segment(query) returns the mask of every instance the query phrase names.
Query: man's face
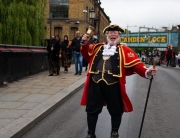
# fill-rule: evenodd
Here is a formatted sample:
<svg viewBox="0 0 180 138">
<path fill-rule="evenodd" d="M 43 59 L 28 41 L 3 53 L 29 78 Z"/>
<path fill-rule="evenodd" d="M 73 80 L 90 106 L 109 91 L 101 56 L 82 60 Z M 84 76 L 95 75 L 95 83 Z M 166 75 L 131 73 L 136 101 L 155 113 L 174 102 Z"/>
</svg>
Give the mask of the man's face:
<svg viewBox="0 0 180 138">
<path fill-rule="evenodd" d="M 114 45 L 120 42 L 120 33 L 117 31 L 108 31 L 106 35 L 107 35 L 107 40 L 110 45 Z"/>
<path fill-rule="evenodd" d="M 67 37 L 64 37 L 64 40 L 67 40 Z"/>
<path fill-rule="evenodd" d="M 76 38 L 79 38 L 80 36 L 80 32 L 78 31 L 77 30 L 75 34 Z"/>
<path fill-rule="evenodd" d="M 59 38 L 57 35 L 55 38 L 58 42 Z"/>
</svg>

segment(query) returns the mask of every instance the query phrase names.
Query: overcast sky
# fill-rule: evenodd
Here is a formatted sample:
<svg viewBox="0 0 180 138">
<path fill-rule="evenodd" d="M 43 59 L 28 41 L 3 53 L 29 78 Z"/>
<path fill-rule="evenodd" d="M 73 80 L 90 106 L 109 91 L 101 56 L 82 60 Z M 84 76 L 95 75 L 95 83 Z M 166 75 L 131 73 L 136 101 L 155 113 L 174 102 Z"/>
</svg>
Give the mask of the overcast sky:
<svg viewBox="0 0 180 138">
<path fill-rule="evenodd" d="M 125 28 L 129 25 L 128 30 L 130 30 L 133 32 L 137 32 L 139 28 L 139 26 L 143 26 L 152 28 L 157 28 L 166 27 L 171 28 L 172 25 L 180 25 L 180 0 L 100 0 L 101 2 L 101 7 L 104 8 L 105 13 L 110 17 L 111 23 L 112 24 L 117 24 Z M 129 27 L 131 26 L 138 26 L 136 27 Z M 143 30 L 144 29 L 140 30 L 143 31 Z"/>
</svg>

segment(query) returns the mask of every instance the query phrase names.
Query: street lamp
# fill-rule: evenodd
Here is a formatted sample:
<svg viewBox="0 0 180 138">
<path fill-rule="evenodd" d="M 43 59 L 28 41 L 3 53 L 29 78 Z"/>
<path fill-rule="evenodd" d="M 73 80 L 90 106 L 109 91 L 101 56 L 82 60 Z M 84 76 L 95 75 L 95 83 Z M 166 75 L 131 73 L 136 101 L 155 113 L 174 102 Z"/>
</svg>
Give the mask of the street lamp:
<svg viewBox="0 0 180 138">
<path fill-rule="evenodd" d="M 92 8 L 90 11 L 89 9 L 89 17 L 90 19 L 94 19 L 95 17 L 95 12 Z"/>
<path fill-rule="evenodd" d="M 127 25 L 127 28 L 126 28 L 127 45 L 128 45 L 128 33 L 129 33 L 128 27 L 137 27 L 137 25 L 134 25 L 134 26 L 129 26 Z M 138 39 L 140 39 L 138 38 Z M 138 41 L 139 41 L 139 40 Z"/>
</svg>

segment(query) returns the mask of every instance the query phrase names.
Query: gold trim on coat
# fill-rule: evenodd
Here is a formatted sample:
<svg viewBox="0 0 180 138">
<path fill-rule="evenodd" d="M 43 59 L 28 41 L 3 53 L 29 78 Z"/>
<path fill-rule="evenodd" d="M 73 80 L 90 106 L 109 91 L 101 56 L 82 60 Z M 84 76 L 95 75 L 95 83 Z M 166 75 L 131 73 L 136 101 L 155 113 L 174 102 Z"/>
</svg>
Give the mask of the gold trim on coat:
<svg viewBox="0 0 180 138">
<path fill-rule="evenodd" d="M 100 45 L 98 49 L 97 47 L 97 50 L 96 50 L 92 60 L 92 63 L 90 64 L 89 73 L 96 73 L 91 71 L 92 66 L 94 63 L 93 64 L 94 60 L 94 59 L 97 54 L 100 50 L 103 45 Z"/>
<path fill-rule="evenodd" d="M 120 81 L 116 81 L 112 83 L 108 83 L 104 78 L 102 78 L 97 81 L 94 80 L 92 76 L 92 80 L 96 83 L 98 83 L 102 80 L 108 85 L 112 85 L 117 83 L 118 82 Z"/>
<path fill-rule="evenodd" d="M 137 61 L 138 61 L 139 64 L 141 62 L 140 59 L 135 59 L 128 63 L 126 63 L 125 58 L 125 53 L 122 47 L 122 52 L 124 59 L 124 66 L 129 67 L 131 67 L 135 65 L 136 65 Z M 133 65 L 130 65 L 131 64 Z M 130 66 L 128 66 L 128 65 L 129 65 Z"/>
</svg>

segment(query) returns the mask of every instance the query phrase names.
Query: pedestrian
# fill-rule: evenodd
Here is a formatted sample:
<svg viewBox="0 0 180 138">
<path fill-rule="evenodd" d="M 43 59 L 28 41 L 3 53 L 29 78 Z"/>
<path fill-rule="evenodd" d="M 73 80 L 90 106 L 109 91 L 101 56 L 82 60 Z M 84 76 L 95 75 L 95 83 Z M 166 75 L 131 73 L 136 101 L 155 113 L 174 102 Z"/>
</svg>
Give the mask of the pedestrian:
<svg viewBox="0 0 180 138">
<path fill-rule="evenodd" d="M 55 40 L 54 36 L 52 36 L 51 39 L 50 39 L 47 47 L 48 55 L 49 69 L 49 75 L 55 73 L 55 70 L 53 64 L 52 57 L 52 53 L 51 48 L 54 40 Z"/>
<path fill-rule="evenodd" d="M 180 51 L 179 51 L 177 56 L 176 56 L 178 63 L 179 68 L 180 66 Z"/>
<path fill-rule="evenodd" d="M 49 76 L 53 76 L 53 74 L 59 75 L 60 69 L 59 57 L 60 51 L 60 44 L 59 35 L 57 35 L 56 34 L 55 39 L 52 43 L 50 50 L 50 54 L 51 52 L 50 57 L 51 55 L 50 59 L 51 65 L 50 63 L 49 72 Z"/>
<path fill-rule="evenodd" d="M 83 60 L 82 56 L 80 52 L 80 50 L 81 44 L 80 46 L 81 38 L 80 33 L 81 32 L 77 31 L 76 30 L 75 37 L 72 41 L 72 42 L 71 46 L 70 46 L 73 52 L 75 65 L 75 74 L 73 75 L 79 75 L 77 74 L 81 75 L 82 71 L 82 60 Z M 78 66 L 79 64 L 79 68 Z"/>
<path fill-rule="evenodd" d="M 64 72 L 67 73 L 68 71 L 68 69 L 71 65 L 72 53 L 70 47 L 71 42 L 72 41 L 68 40 L 68 36 L 66 35 L 65 34 L 63 42 L 61 43 L 62 55 L 61 59 L 62 61 L 62 67 L 64 67 Z"/>
<path fill-rule="evenodd" d="M 166 50 L 166 54 L 165 52 L 167 64 L 166 66 L 168 67 L 170 63 L 171 66 L 172 58 L 174 57 L 173 54 L 172 48 L 172 44 L 169 44 L 168 48 Z"/>
<path fill-rule="evenodd" d="M 94 44 L 89 43 L 90 36 L 88 34 L 84 34 L 82 38 L 83 43 L 82 45 L 81 52 L 83 56 L 89 63 L 89 67 L 84 89 L 81 101 L 81 105 L 86 105 L 87 120 L 88 126 L 88 133 L 86 138 L 96 138 L 95 132 L 97 120 L 98 120 L 98 116 L 101 112 L 104 104 L 106 105 L 108 110 L 111 117 L 111 131 L 110 138 L 118 138 L 119 136 L 118 131 L 121 123 L 121 119 L 124 112 L 131 112 L 133 109 L 131 102 L 127 95 L 125 87 L 126 77 L 127 76 L 137 73 L 142 77 L 149 79 L 156 74 L 156 69 L 151 68 L 146 68 L 145 66 L 138 57 L 136 53 L 131 49 L 128 46 L 120 44 L 120 35 L 124 32 L 123 28 L 117 25 L 110 25 L 105 28 L 103 32 L 106 36 L 108 42 L 105 42 Z"/>
</svg>

